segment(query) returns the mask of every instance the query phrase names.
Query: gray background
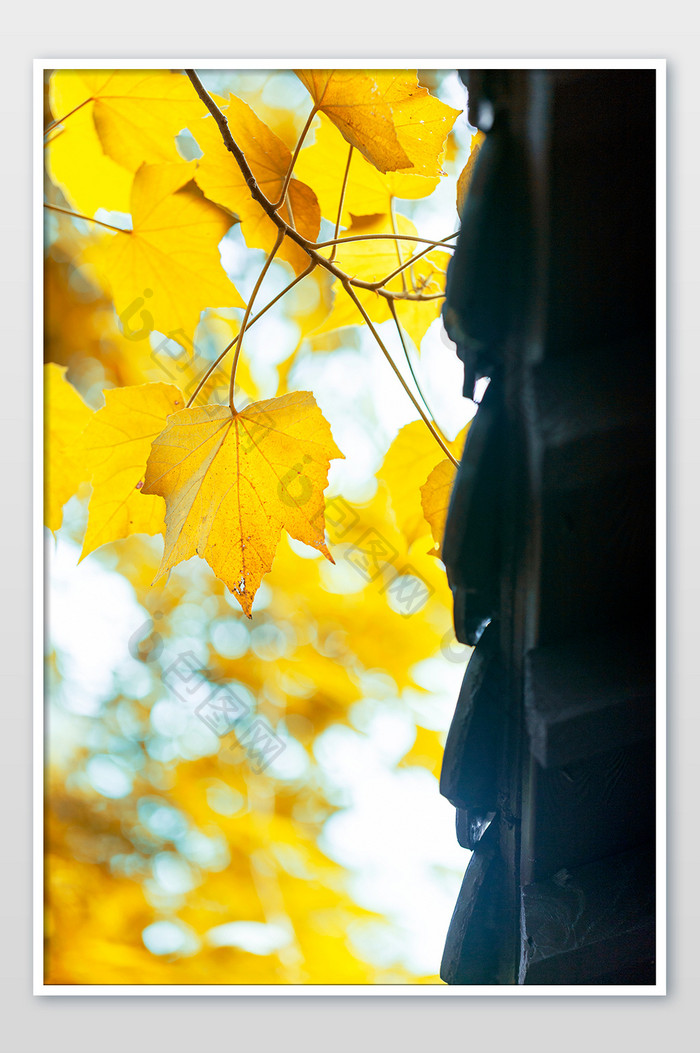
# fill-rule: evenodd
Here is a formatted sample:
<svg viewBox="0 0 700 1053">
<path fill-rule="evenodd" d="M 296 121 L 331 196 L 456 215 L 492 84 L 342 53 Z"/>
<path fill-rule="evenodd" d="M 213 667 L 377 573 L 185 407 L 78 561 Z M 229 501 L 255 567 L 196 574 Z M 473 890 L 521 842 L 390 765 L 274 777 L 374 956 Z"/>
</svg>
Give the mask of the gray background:
<svg viewBox="0 0 700 1053">
<path fill-rule="evenodd" d="M 589 0 L 585 7 L 542 0 L 475 5 L 467 2 L 382 4 L 369 0 L 254 4 L 249 14 L 232 1 L 190 6 L 177 1 L 151 8 L 138 0 L 98 6 L 91 0 L 13 5 L 5 11 L 0 77 L 1 183 L 0 273 L 2 277 L 0 408 L 1 652 L 0 793 L 0 1017 L 10 1053 L 167 1050 L 175 1052 L 233 1046 L 258 1051 L 411 1051 L 473 1047 L 501 1053 L 516 1043 L 523 1053 L 629 1050 L 683 1053 L 697 1048 L 700 915 L 698 875 L 700 683 L 698 519 L 700 508 L 700 338 L 700 206 L 700 39 L 690 4 L 671 0 L 662 5 L 611 4 L 610 0 Z M 669 119 L 669 615 L 669 993 L 666 998 L 620 997 L 471 997 L 179 998 L 33 997 L 31 991 L 31 321 L 31 99 L 33 58 L 120 57 L 235 57 L 331 59 L 336 57 L 441 59 L 455 56 L 512 58 L 639 57 L 668 59 Z"/>
</svg>

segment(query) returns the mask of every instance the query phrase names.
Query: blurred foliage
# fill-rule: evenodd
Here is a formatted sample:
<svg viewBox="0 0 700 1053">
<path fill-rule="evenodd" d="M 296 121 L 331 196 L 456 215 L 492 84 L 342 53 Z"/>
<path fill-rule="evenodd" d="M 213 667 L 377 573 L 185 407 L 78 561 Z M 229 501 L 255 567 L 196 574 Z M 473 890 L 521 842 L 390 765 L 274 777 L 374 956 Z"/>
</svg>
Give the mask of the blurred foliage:
<svg viewBox="0 0 700 1053">
<path fill-rule="evenodd" d="M 409 714 L 413 737 L 391 762 L 397 770 L 415 766 L 438 776 L 444 736 L 429 718 L 430 692 L 414 671 L 451 640 L 451 596 L 428 523 L 420 514 L 420 487 L 443 457 L 419 422 L 410 424 L 411 449 L 401 432 L 382 469 L 369 458 L 365 490 L 333 476 L 326 494 L 327 538 L 335 563 L 284 535 L 248 619 L 227 589 L 196 556 L 156 582 L 162 540 L 139 533 L 103 545 L 75 567 L 85 531 L 90 482 L 61 439 L 67 418 L 83 421 L 103 404 L 105 390 L 149 383 L 175 384 L 188 395 L 238 330 L 242 313 L 238 306 L 205 310 L 195 332 L 138 332 L 140 304 L 132 320 L 119 315 L 105 255 L 114 233 L 62 211 L 46 211 L 45 357 L 51 371 L 46 389 L 47 475 L 59 492 L 50 508 L 48 569 L 60 597 L 48 605 L 46 835 L 46 982 L 52 984 L 324 984 L 439 983 L 438 976 L 408 969 L 400 954 L 368 953 L 368 933 L 391 934 L 391 919 L 360 904 L 348 869 L 332 857 L 324 841 L 325 824 L 349 803 L 320 746 L 327 730 L 345 726 L 364 739 L 376 735 L 376 718 L 399 707 Z M 123 146 L 96 74 L 63 71 L 54 74 L 48 93 L 54 121 L 48 132 L 46 202 L 114 223 L 129 206 L 142 161 L 197 165 L 191 138 L 183 134 L 197 101 L 184 75 L 160 73 L 146 132 Z M 263 363 L 244 345 L 236 376 L 236 399 L 253 401 L 293 390 L 298 364 L 341 351 L 362 369 L 363 355 L 356 331 L 339 312 L 327 275 L 317 269 L 285 296 L 266 319 L 280 347 Z M 305 121 L 308 99 L 291 73 L 209 71 L 210 91 L 235 92 L 271 130 L 288 157 Z M 265 770 L 259 770 L 233 730 L 218 735 L 194 712 L 215 690 L 225 690 L 286 747 Z M 248 255 L 234 215 L 222 212 L 221 262 L 246 299 L 261 253 Z M 106 590 L 109 644 L 59 620 L 61 611 L 79 609 L 88 589 Z M 199 403 L 227 403 L 228 368 L 214 372 L 198 397 Z M 435 300 L 406 320 L 416 348 L 440 308 Z M 442 162 L 452 197 L 464 159 L 451 135 Z M 75 663 L 81 648 L 91 649 L 103 675 L 99 683 L 82 682 Z M 199 670 L 179 695 L 172 673 L 185 656 Z M 313 150 L 328 149 L 329 134 L 301 152 L 300 171 L 311 172 Z M 356 251 L 349 261 L 373 274 L 377 256 Z M 377 230 L 377 220 L 348 215 L 342 225 Z M 294 276 L 287 262 L 274 266 L 279 290 Z M 132 100 L 117 113 L 126 121 L 149 106 Z M 435 70 L 420 77 L 437 94 L 444 75 Z M 406 470 L 418 460 L 412 495 L 406 494 Z M 200 196 L 191 203 L 204 216 L 214 206 Z M 439 253 L 442 269 L 428 278 L 444 282 L 445 253 Z"/>
</svg>

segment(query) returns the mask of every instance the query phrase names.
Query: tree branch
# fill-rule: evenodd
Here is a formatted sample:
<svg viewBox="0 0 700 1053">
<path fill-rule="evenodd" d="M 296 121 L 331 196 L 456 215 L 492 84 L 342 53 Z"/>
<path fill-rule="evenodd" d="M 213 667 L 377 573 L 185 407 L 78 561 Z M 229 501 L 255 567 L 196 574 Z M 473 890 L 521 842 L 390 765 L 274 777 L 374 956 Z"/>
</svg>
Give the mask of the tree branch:
<svg viewBox="0 0 700 1053">
<path fill-rule="evenodd" d="M 342 282 L 346 291 L 357 307 L 376 341 L 417 411 L 446 456 L 450 459 L 455 466 L 459 464 L 429 418 L 412 392 L 380 337 L 367 313 L 362 305 L 349 280 Z"/>
<path fill-rule="evenodd" d="M 398 294 L 390 293 L 382 287 L 393 275 L 378 282 L 369 282 L 349 276 L 333 262 L 322 255 L 315 246 L 287 224 L 260 189 L 243 152 L 234 139 L 225 116 L 205 89 L 195 71 L 187 68 L 186 72 L 197 93 L 215 120 L 225 145 L 235 158 L 251 195 L 278 228 L 279 233 L 277 243 L 259 278 L 248 306 L 242 327 L 237 339 L 236 355 L 231 373 L 230 404 L 233 413 L 233 390 L 236 362 L 252 301 L 267 268 L 284 237 L 288 237 L 308 254 L 310 260 L 338 278 L 356 306 L 419 414 L 444 453 L 454 464 L 458 463 L 411 391 L 380 337 L 372 322 L 357 296 L 355 289 L 360 288 L 375 292 L 388 300 L 400 298 L 421 300 L 437 298 L 404 293 Z M 420 256 L 441 244 L 440 242 L 430 242 Z M 429 240 L 410 236 L 408 240 L 426 242 Z M 410 266 L 417 257 L 413 257 L 403 266 Z M 330 245 L 339 239 L 331 239 Z M 401 236 L 389 235 L 394 239 Z M 450 235 L 445 241 L 457 235 Z"/>
<path fill-rule="evenodd" d="M 324 257 L 317 248 L 300 234 L 283 219 L 260 189 L 242 150 L 234 140 L 225 116 L 205 89 L 195 71 L 187 69 L 186 72 L 198 95 L 214 118 L 226 147 L 233 155 L 240 169 L 252 197 L 262 208 L 275 225 L 307 254 L 309 258 L 332 274 L 343 283 L 350 281 L 352 286 L 386 294 L 381 287 L 385 282 L 370 282 L 350 277 L 334 263 Z"/>
<path fill-rule="evenodd" d="M 313 247 L 317 249 L 345 243 L 374 240 L 411 241 L 429 245 L 425 252 L 429 252 L 433 248 L 443 247 L 448 249 L 453 248 L 446 242 L 457 237 L 460 232 L 456 232 L 439 241 L 435 241 L 415 235 L 404 235 L 393 233 L 387 233 L 345 236 L 314 243 Z"/>
</svg>

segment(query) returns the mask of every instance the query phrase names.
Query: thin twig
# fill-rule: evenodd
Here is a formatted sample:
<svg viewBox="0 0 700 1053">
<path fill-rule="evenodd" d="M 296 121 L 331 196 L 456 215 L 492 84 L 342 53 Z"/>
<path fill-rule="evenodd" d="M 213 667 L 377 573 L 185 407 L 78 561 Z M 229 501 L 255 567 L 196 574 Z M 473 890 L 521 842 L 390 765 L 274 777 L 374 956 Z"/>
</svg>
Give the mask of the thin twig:
<svg viewBox="0 0 700 1053">
<path fill-rule="evenodd" d="M 64 123 L 68 118 L 90 102 L 95 100 L 91 97 L 86 99 L 75 107 L 61 118 L 52 120 L 46 127 L 44 131 L 44 136 L 54 128 L 60 124 Z"/>
<path fill-rule="evenodd" d="M 236 413 L 234 402 L 234 389 L 236 369 L 242 346 L 243 339 L 252 307 L 258 292 L 268 270 L 284 238 L 284 232 L 279 230 L 275 244 L 266 261 L 259 275 L 248 302 L 237 340 L 231 372 L 229 392 L 229 404 L 232 414 Z"/>
<path fill-rule="evenodd" d="M 458 462 L 453 455 L 409 387 L 389 352 L 380 337 L 369 316 L 362 305 L 350 282 L 346 280 L 343 284 L 346 291 L 355 304 L 387 360 L 391 366 L 418 413 L 445 454 L 456 467 Z"/>
<path fill-rule="evenodd" d="M 428 294 L 416 293 L 391 292 L 383 289 L 373 290 L 379 292 L 388 301 L 403 300 L 415 302 L 425 302 L 433 300 L 445 298 L 445 293 Z"/>
<path fill-rule="evenodd" d="M 402 274 L 406 269 L 411 267 L 418 260 L 433 250 L 429 247 L 420 251 L 412 256 L 379 282 L 376 287 L 378 292 L 395 277 L 399 274 Z"/>
<path fill-rule="evenodd" d="M 403 331 L 399 321 L 394 301 L 390 301 L 389 305 L 408 366 L 415 384 L 417 390 L 430 417 L 434 423 L 435 429 L 443 439 L 447 442 L 435 419 L 435 415 L 429 405 L 416 375 L 408 350 L 404 337 Z"/>
<path fill-rule="evenodd" d="M 349 173 L 353 152 L 353 145 L 350 144 L 340 195 L 338 209 L 334 238 L 336 239 L 329 261 L 333 262 L 335 258 L 339 242 L 338 237 L 343 209 Z"/>
<path fill-rule="evenodd" d="M 256 322 L 298 283 L 315 269 L 316 264 L 312 263 L 279 293 L 260 311 L 251 319 L 247 326 L 248 332 Z M 189 400 L 186 409 L 191 406 L 211 375 L 238 340 L 238 332 L 208 369 Z"/>
<path fill-rule="evenodd" d="M 392 294 L 383 288 L 388 278 L 377 282 L 368 282 L 349 276 L 333 262 L 325 258 L 316 247 L 285 222 L 259 187 L 242 150 L 233 138 L 226 118 L 204 87 L 194 70 L 188 68 L 186 72 L 196 92 L 214 118 L 226 147 L 233 155 L 241 171 L 252 198 L 259 204 L 279 230 L 278 243 L 286 236 L 302 248 L 311 260 L 338 278 L 348 294 L 354 302 L 416 409 L 445 454 L 456 465 L 455 459 L 414 396 L 383 343 L 363 306 L 357 296 L 355 289 L 361 288 L 376 292 L 387 300 L 399 298 L 423 299 L 436 297 L 412 296 L 405 294 Z M 239 335 L 231 377 L 230 404 L 233 413 L 233 390 L 236 360 L 240 351 L 243 333 L 243 327 Z M 429 239 L 408 237 L 409 240 L 425 242 Z M 427 251 L 441 243 L 430 242 Z M 252 297 L 246 312 L 249 313 L 252 302 Z M 262 278 L 264 273 L 258 280 L 254 294 Z"/>
<path fill-rule="evenodd" d="M 318 252 L 313 245 L 286 222 L 261 190 L 243 152 L 234 139 L 229 128 L 226 118 L 201 83 L 195 71 L 187 69 L 186 72 L 198 95 L 214 118 L 227 148 L 233 155 L 241 171 L 252 198 L 260 205 L 275 225 L 313 260 L 341 281 L 348 280 L 348 275 Z M 377 283 L 368 282 L 355 278 L 351 278 L 354 287 L 376 291 Z"/>
<path fill-rule="evenodd" d="M 105 228 L 124 234 L 131 234 L 132 231 L 117 227 L 94 218 L 79 214 L 45 202 L 44 207 L 50 210 L 78 219 L 88 222 L 97 224 Z"/>
<path fill-rule="evenodd" d="M 60 127 L 58 131 L 53 135 L 49 138 L 45 138 L 44 144 L 44 148 L 49 146 L 65 133 L 65 127 Z"/>
<path fill-rule="evenodd" d="M 460 232 L 456 232 L 437 242 L 417 235 L 405 235 L 390 233 L 385 233 L 345 236 L 314 243 L 313 247 L 317 249 L 345 243 L 373 240 L 409 241 L 428 245 L 426 252 L 433 248 L 452 248 L 447 242 L 457 237 Z"/>
<path fill-rule="evenodd" d="M 305 124 L 292 155 L 278 200 L 272 207 L 276 211 L 284 203 L 294 167 L 305 138 L 308 132 L 317 110 L 316 106 L 314 105 Z"/>
<path fill-rule="evenodd" d="M 393 234 L 396 236 L 398 233 L 394 210 L 394 199 L 391 195 L 389 203 L 389 212 Z M 395 247 L 399 265 L 403 268 L 403 264 L 404 262 L 401 250 L 401 242 L 398 240 L 395 241 Z M 403 292 L 406 293 L 407 289 L 405 274 L 402 268 L 401 275 Z"/>
</svg>

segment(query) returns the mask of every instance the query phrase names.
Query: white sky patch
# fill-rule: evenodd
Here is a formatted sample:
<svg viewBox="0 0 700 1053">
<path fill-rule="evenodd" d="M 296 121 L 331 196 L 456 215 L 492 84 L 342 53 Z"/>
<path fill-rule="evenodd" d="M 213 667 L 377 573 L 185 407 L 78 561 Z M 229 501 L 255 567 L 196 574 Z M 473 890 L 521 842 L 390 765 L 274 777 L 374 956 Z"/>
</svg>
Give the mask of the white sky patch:
<svg viewBox="0 0 700 1053">
<path fill-rule="evenodd" d="M 385 914 L 392 923 L 391 929 L 380 926 L 356 937 L 381 965 L 401 964 L 420 974 L 437 973 L 451 914 L 470 854 L 456 844 L 454 808 L 440 796 L 437 780 L 426 770 L 414 767 L 395 769 L 396 762 L 409 748 L 416 731 L 409 713 L 379 702 L 365 735 L 337 724 L 319 737 L 313 750 L 328 780 L 345 790 L 347 806 L 330 818 L 325 825 L 320 843 L 323 850 L 352 873 L 351 891 L 361 905 Z"/>
<path fill-rule="evenodd" d="M 116 677 L 128 684 L 135 696 L 143 693 L 144 665 L 131 656 L 128 647 L 129 640 L 145 622 L 145 612 L 136 600 L 133 588 L 125 578 L 104 568 L 97 559 L 89 557 L 78 564 L 80 548 L 60 535 L 55 544 L 50 539 L 46 547 L 46 575 L 50 585 L 46 608 L 47 646 L 59 650 L 58 660 L 63 679 L 61 695 L 63 707 L 73 713 L 89 716 L 97 714 L 103 702 L 114 697 Z"/>
</svg>

